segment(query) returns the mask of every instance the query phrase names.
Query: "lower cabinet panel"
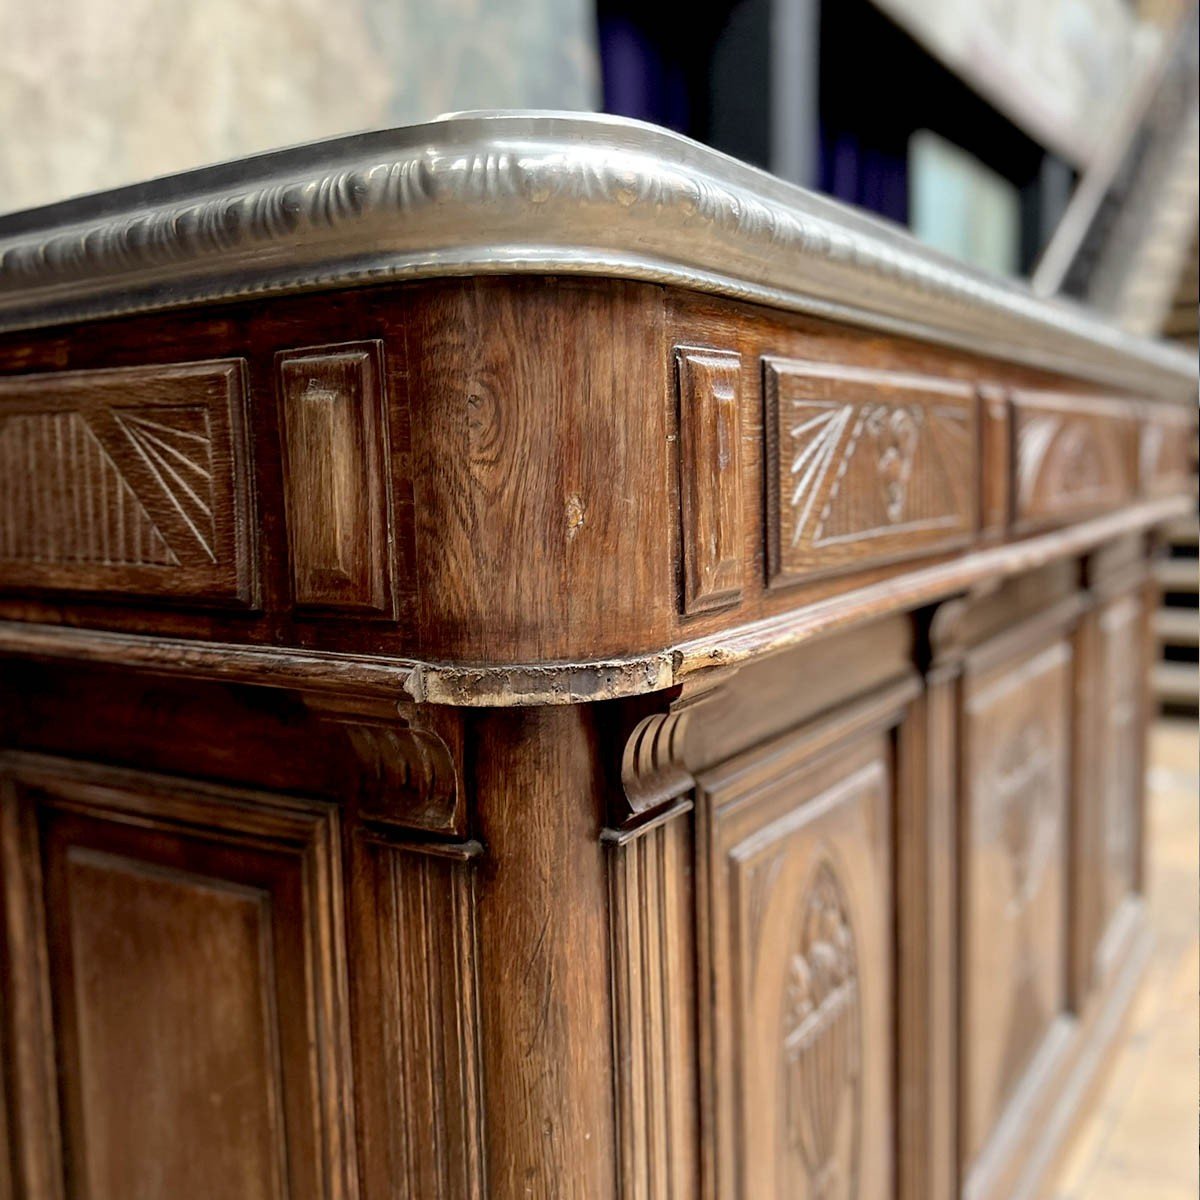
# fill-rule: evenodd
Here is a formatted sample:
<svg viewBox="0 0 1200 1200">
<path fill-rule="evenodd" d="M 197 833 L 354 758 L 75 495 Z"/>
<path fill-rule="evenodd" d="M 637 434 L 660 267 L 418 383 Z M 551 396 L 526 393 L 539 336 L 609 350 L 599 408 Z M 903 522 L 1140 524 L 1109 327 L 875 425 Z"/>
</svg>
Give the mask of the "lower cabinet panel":
<svg viewBox="0 0 1200 1200">
<path fill-rule="evenodd" d="M 1053 1055 L 1066 1008 L 1067 837 L 1072 649 L 1065 639 L 1025 653 L 979 673 L 969 672 L 965 682 L 965 786 L 961 861 L 962 913 L 962 1027 L 960 1063 L 963 1153 L 968 1173 L 987 1151 L 997 1127 L 1044 1055 Z"/>
<path fill-rule="evenodd" d="M 58 1088 L 29 1074 L 17 1081 L 27 1157 L 42 1143 L 41 1181 L 26 1194 L 107 1200 L 340 1198 L 347 1195 L 349 1090 L 335 816 L 326 806 L 44 760 L 0 761 L 5 836 L 39 852 L 25 857 L 20 880 L 7 875 L 13 847 L 6 847 L 5 914 L 13 983 L 22 1012 L 43 1018 L 21 1034 L 43 1040 L 36 1057 L 53 1062 Z M 61 1146 L 61 1179 L 53 1165 Z"/>
<path fill-rule="evenodd" d="M 877 724 L 855 733 L 851 714 L 845 739 L 816 753 L 803 733 L 739 757 L 701 780 L 698 820 L 705 847 L 700 876 L 707 879 L 711 1000 L 707 1026 L 714 1059 L 709 1086 L 717 1161 L 713 1164 L 718 1196 L 872 1199 L 893 1195 L 893 969 L 892 819 L 895 779 L 892 735 Z"/>
<path fill-rule="evenodd" d="M 1142 709 L 1143 681 L 1143 604 L 1138 594 L 1127 594 L 1108 603 L 1099 614 L 1101 727 L 1099 797 L 1101 868 L 1099 872 L 1100 900 L 1098 907 L 1101 961 L 1096 964 L 1103 974 L 1111 964 L 1103 932 L 1110 930 L 1123 902 L 1139 888 L 1138 869 L 1141 839 L 1142 774 L 1144 767 Z"/>
</svg>

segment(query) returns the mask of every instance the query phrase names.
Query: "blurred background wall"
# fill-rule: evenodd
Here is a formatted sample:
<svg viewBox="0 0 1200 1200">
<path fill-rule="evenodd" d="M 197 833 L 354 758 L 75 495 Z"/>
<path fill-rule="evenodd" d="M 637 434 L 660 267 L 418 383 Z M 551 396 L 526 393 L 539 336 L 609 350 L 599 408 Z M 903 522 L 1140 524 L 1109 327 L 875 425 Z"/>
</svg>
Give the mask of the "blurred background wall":
<svg viewBox="0 0 1200 1200">
<path fill-rule="evenodd" d="M 480 107 L 596 109 L 601 103 L 592 0 L 29 0 L 0 0 L 0 212 L 17 209 L 254 152 L 355 130 L 411 123 L 452 110 Z"/>
</svg>

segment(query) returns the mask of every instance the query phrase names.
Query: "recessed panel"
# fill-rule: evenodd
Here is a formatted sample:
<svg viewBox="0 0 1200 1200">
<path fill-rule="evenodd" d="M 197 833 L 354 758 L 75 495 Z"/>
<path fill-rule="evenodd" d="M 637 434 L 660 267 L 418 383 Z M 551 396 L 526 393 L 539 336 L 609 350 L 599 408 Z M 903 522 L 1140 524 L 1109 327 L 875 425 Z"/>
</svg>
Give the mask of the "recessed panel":
<svg viewBox="0 0 1200 1200">
<path fill-rule="evenodd" d="M 966 689 L 967 788 L 961 869 L 963 894 L 961 959 L 964 973 L 963 1081 L 964 1155 L 970 1164 L 983 1150 L 1065 1005 L 1067 803 L 1071 650 L 1067 642 L 1058 642 L 968 678 Z"/>
<path fill-rule="evenodd" d="M 71 937 L 70 965 L 79 1059 L 73 1087 L 86 1143 L 81 1147 L 90 1197 L 101 1200 L 138 1196 L 183 1198 L 218 1195 L 267 1200 L 284 1196 L 284 1128 L 275 1016 L 269 895 L 202 876 L 158 870 L 136 860 L 74 849 L 68 851 L 61 874 Z"/>
<path fill-rule="evenodd" d="M 208 1200 L 217 1195 L 249 1200 L 349 1200 L 355 1175 L 336 816 L 327 805 L 31 756 L 7 756 L 0 764 L 1 835 L 20 841 L 19 884 L 9 889 L 6 1000 L 22 1011 L 29 1053 L 18 1063 L 18 1095 L 39 1096 L 45 1076 L 30 1068 L 43 1063 L 56 1082 L 37 1130 L 50 1172 L 65 1179 L 64 1200 Z"/>
<path fill-rule="evenodd" d="M 721 608 L 741 599 L 743 581 L 742 548 L 743 543 L 740 396 L 741 363 L 738 354 L 686 347 L 676 350 L 679 392 L 680 460 L 684 610 L 689 613 Z"/>
<path fill-rule="evenodd" d="M 279 356 L 287 522 L 295 604 L 307 608 L 384 612 L 390 610 L 391 584 L 388 544 L 389 487 L 381 352 L 376 342 L 292 352 Z"/>
<path fill-rule="evenodd" d="M 1013 393 L 1015 457 L 1015 515 L 1018 529 L 1036 528 L 1114 508 L 1132 499 L 1137 485 L 1138 424 L 1128 405 L 1097 398 L 1019 391 Z"/>
<path fill-rule="evenodd" d="M 712 822 L 710 850 L 713 1071 L 718 1193 L 732 1197 L 859 1198 L 890 1196 L 893 1178 L 893 1076 L 891 814 L 894 788 L 889 738 L 871 733 L 818 759 L 789 758 L 785 749 L 748 756 L 704 781 L 701 812 Z"/>
<path fill-rule="evenodd" d="M 1107 604 L 1100 614 L 1101 678 L 1100 683 L 1102 745 L 1098 748 L 1103 763 L 1100 779 L 1100 846 L 1103 865 L 1100 912 L 1101 929 L 1108 926 L 1120 905 L 1137 887 L 1144 757 L 1142 750 L 1143 662 L 1144 633 L 1142 604 L 1139 595 L 1129 594 Z"/>
<path fill-rule="evenodd" d="M 935 378 L 792 360 L 767 359 L 764 364 L 768 458 L 768 558 L 771 583 L 785 583 L 914 557 L 963 544 L 977 527 L 978 436 L 975 395 L 967 386 Z"/>
</svg>

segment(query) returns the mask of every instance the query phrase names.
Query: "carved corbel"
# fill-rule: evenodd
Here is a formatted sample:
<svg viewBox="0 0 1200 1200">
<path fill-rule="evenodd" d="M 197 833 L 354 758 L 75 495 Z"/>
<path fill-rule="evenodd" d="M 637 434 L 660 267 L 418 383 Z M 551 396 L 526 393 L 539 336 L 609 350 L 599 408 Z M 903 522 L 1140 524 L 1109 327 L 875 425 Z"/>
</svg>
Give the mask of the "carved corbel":
<svg viewBox="0 0 1200 1200">
<path fill-rule="evenodd" d="M 602 836 L 607 841 L 622 841 L 670 816 L 688 811 L 693 806 L 689 795 L 696 781 L 688 765 L 687 738 L 690 721 L 700 704 L 710 704 L 722 694 L 722 686 L 732 674 L 731 669 L 700 673 L 668 692 L 644 697 L 640 704 L 623 706 L 616 724 L 613 759 L 619 755 L 619 794 L 611 807 L 609 825 Z"/>
<path fill-rule="evenodd" d="M 465 800 L 461 781 L 464 737 L 461 715 L 453 709 L 374 698 L 309 696 L 306 704 L 322 719 L 336 723 L 345 734 L 358 765 L 355 795 L 358 816 L 365 822 L 463 838 L 467 835 Z"/>
<path fill-rule="evenodd" d="M 965 652 L 967 639 L 966 620 L 972 603 L 967 597 L 955 596 L 942 602 L 933 609 L 928 624 L 928 668 L 932 671 L 944 671 L 960 662 Z"/>
</svg>

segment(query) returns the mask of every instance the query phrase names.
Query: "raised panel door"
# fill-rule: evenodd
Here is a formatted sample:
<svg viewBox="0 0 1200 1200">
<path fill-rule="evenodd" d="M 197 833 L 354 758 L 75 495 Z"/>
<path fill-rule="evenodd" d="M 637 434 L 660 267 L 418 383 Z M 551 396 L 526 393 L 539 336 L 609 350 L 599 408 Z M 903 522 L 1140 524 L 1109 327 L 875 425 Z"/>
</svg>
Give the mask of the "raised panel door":
<svg viewBox="0 0 1200 1200">
<path fill-rule="evenodd" d="M 22 1025 L 23 1037 L 41 1040 L 36 1058 L 53 1063 L 57 1087 L 24 1073 L 21 1095 L 41 1112 L 26 1112 L 19 1137 L 42 1142 L 43 1186 L 74 1200 L 204 1200 L 217 1195 L 249 1200 L 337 1200 L 354 1194 L 342 939 L 336 879 L 337 824 L 332 808 L 316 803 L 204 787 L 182 781 L 14 755 L 0 761 L 6 836 L 23 843 L 22 879 L 5 879 L 8 1000 L 44 1019 Z"/>
<path fill-rule="evenodd" d="M 892 819 L 895 777 L 893 735 L 877 721 L 857 730 L 851 716 L 844 738 L 815 751 L 802 733 L 746 754 L 702 777 L 699 801 L 701 891 L 708 933 L 701 955 L 711 989 L 703 1025 L 712 1056 L 707 1083 L 714 1129 L 716 1194 L 721 1197 L 874 1200 L 893 1194 L 893 930 Z"/>
<path fill-rule="evenodd" d="M 1055 641 L 1017 654 L 982 671 L 969 671 L 965 683 L 965 779 L 960 867 L 961 891 L 962 1034 L 961 1038 L 962 1150 L 969 1171 L 990 1148 L 998 1127 L 1045 1056 L 1053 1056 L 1065 1021 L 1069 709 L 1072 653 L 1067 641 Z"/>
</svg>

